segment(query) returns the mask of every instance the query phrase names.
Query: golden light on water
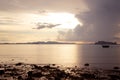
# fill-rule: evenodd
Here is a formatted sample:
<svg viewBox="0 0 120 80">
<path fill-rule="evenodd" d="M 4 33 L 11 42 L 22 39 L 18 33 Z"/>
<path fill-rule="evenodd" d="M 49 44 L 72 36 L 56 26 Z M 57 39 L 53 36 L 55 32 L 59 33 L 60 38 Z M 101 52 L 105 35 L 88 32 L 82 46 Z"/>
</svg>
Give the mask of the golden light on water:
<svg viewBox="0 0 120 80">
<path fill-rule="evenodd" d="M 61 63 L 62 61 L 62 64 L 68 65 L 72 64 L 70 63 L 77 64 L 75 63 L 79 61 L 78 60 L 77 57 L 78 59 L 77 46 L 75 45 L 65 45 L 61 47 L 59 47 L 59 48 L 57 52 L 58 52 L 57 55 L 59 57 L 55 57 L 57 58 L 53 60 L 56 60 L 56 62 Z M 53 56 L 54 56 L 54 55 L 53 54 Z"/>
</svg>

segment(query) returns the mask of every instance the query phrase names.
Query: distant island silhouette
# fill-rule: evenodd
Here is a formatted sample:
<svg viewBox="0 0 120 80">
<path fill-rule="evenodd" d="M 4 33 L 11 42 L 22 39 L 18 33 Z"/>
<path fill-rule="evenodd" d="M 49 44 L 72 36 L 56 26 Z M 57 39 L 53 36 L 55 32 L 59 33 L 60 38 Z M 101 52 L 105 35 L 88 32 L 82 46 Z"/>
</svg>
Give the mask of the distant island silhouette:
<svg viewBox="0 0 120 80">
<path fill-rule="evenodd" d="M 1 44 L 74 44 L 76 43 L 67 42 L 63 42 L 51 41 L 39 41 L 35 42 L 31 42 L 19 43 L 0 43 Z"/>
<path fill-rule="evenodd" d="M 71 42 L 65 42 L 51 41 L 38 41 L 34 42 L 25 42 L 13 43 L 15 42 L 7 43 L 9 42 L 4 43 L 0 43 L 1 44 L 77 44 L 79 43 Z M 89 44 L 101 45 L 120 45 L 116 43 L 118 42 L 113 42 L 103 41 L 99 41 L 97 42 L 91 43 Z M 88 44 L 90 43 L 86 43 L 87 44 Z M 84 43 L 84 44 L 85 44 L 85 43 Z"/>
<path fill-rule="evenodd" d="M 94 45 L 117 45 L 117 42 L 113 42 L 103 41 L 99 41 L 94 43 L 96 44 Z"/>
</svg>

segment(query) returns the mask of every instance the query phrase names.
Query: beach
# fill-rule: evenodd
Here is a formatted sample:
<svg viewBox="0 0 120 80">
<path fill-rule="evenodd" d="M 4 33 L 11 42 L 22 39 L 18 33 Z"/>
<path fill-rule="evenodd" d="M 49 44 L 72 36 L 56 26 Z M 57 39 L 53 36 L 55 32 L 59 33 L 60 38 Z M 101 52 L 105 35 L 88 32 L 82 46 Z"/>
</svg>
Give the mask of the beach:
<svg viewBox="0 0 120 80">
<path fill-rule="evenodd" d="M 82 66 L 84 67 L 73 66 L 75 67 L 66 67 L 62 65 L 50 64 L 43 65 L 41 64 L 29 64 L 21 63 L 18 63 L 14 64 L 0 64 L 0 80 L 120 80 L 120 71 L 119 67 L 115 66 L 115 67 L 112 68 L 114 69 L 104 69 L 92 67 L 89 66 L 91 65 L 87 63 Z"/>
</svg>

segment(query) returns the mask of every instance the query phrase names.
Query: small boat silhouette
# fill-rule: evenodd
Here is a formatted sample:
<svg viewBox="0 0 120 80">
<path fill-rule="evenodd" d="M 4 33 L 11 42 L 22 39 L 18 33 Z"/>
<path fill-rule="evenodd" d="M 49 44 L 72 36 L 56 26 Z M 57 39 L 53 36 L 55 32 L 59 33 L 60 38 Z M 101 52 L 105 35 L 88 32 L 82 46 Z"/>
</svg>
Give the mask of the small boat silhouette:
<svg viewBox="0 0 120 80">
<path fill-rule="evenodd" d="M 111 46 L 109 45 L 102 45 L 103 48 L 109 48 Z"/>
</svg>

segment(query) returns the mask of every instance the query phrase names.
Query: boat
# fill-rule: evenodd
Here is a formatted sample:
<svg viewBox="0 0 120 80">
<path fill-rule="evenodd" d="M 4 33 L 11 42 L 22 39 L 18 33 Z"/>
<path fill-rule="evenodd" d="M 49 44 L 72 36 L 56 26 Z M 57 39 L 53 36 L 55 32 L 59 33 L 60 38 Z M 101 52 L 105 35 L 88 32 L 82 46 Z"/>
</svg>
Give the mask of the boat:
<svg viewBox="0 0 120 80">
<path fill-rule="evenodd" d="M 102 45 L 103 48 L 109 48 L 111 46 L 109 45 Z"/>
</svg>

